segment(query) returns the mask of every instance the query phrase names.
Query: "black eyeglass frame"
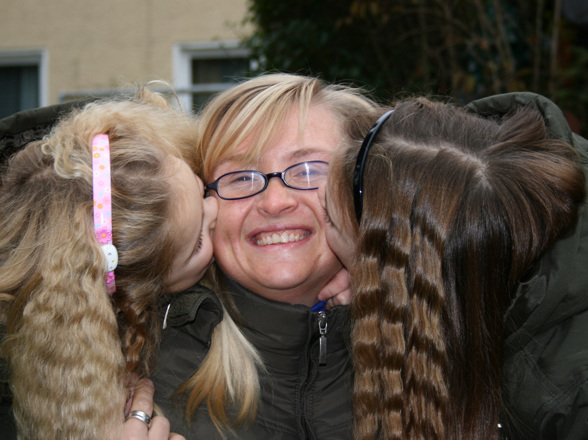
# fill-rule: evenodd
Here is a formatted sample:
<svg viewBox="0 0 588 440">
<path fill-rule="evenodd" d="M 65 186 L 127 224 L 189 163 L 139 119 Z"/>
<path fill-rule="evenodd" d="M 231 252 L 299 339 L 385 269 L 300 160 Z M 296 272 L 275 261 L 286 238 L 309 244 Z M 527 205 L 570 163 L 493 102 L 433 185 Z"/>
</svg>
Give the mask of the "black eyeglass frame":
<svg viewBox="0 0 588 440">
<path fill-rule="evenodd" d="M 319 186 L 303 188 L 293 186 L 287 183 L 284 177 L 287 172 L 293 168 L 304 164 L 315 163 L 321 163 L 328 166 L 330 164 L 325 161 L 314 160 L 312 161 L 306 161 L 294 164 L 288 167 L 283 172 L 275 172 L 266 174 L 256 170 L 241 170 L 227 173 L 219 177 L 215 181 L 205 185 L 206 190 L 215 190 L 220 198 L 224 200 L 239 200 L 255 196 L 266 190 L 269 184 L 269 180 L 274 177 L 279 177 L 280 179 L 287 187 L 298 190 L 315 190 L 319 188 Z M 246 196 L 230 198 L 224 197 L 218 192 L 218 182 L 225 177 L 230 175 L 239 174 L 241 173 L 254 173 L 263 177 L 265 182 L 262 188 L 258 191 Z"/>
<path fill-rule="evenodd" d="M 382 126 L 394 112 L 394 109 L 392 109 L 382 115 L 370 129 L 364 139 L 358 153 L 354 170 L 353 185 L 354 207 L 358 223 L 361 222 L 363 207 L 363 178 L 366 160 L 372 144 L 377 134 Z"/>
</svg>

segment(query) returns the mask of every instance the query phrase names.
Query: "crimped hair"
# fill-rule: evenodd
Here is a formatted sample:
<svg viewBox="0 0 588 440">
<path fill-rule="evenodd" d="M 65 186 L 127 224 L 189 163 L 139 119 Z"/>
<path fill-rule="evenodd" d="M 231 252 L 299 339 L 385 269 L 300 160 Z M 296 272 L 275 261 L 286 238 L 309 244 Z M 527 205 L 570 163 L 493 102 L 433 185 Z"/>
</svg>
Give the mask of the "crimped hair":
<svg viewBox="0 0 588 440">
<path fill-rule="evenodd" d="M 358 225 L 353 208 L 353 174 L 359 145 L 358 141 L 333 157 L 329 180 L 330 206 L 340 207 L 343 227 L 357 235 L 355 261 L 350 270 L 354 294 L 352 301 L 352 344 L 355 373 L 354 394 L 355 438 L 359 440 L 376 439 L 498 439 L 498 418 L 502 415 L 501 382 L 503 315 L 517 288 L 517 283 L 550 246 L 576 223 L 579 206 L 585 199 L 585 179 L 576 151 L 562 140 L 549 139 L 540 113 L 531 107 L 520 108 L 500 120 L 490 120 L 466 113 L 453 105 L 417 98 L 400 102 L 377 136 L 365 165 L 363 213 Z"/>
<path fill-rule="evenodd" d="M 124 383 L 128 373 L 133 372 L 142 377 L 149 375 L 161 327 L 156 298 L 164 292 L 164 279 L 170 268 L 174 252 L 170 206 L 177 201 L 167 179 L 170 174 L 168 154 L 186 160 L 194 156 L 197 132 L 195 120 L 168 107 L 162 96 L 141 88 L 136 97 L 95 102 L 73 112 L 58 123 L 42 141 L 32 143 L 11 158 L 0 182 L 0 307 L 6 322 L 6 337 L 2 345 L 2 353 L 9 361 L 16 419 L 20 439 L 101 439 L 113 437 L 123 422 L 123 409 L 127 394 Z M 93 228 L 91 138 L 100 133 L 109 135 L 111 151 L 113 240 L 120 256 L 116 272 L 116 291 L 112 297 L 107 293 L 104 277 L 105 259 Z"/>
<path fill-rule="evenodd" d="M 361 90 L 349 86 L 329 84 L 317 78 L 290 74 L 277 73 L 263 75 L 243 82 L 217 95 L 207 104 L 199 115 L 200 134 L 198 151 L 205 181 L 210 181 L 216 168 L 227 159 L 238 160 L 245 164 L 255 164 L 281 133 L 282 126 L 294 110 L 298 112 L 301 134 L 311 106 L 322 106 L 334 116 L 340 124 L 345 138 L 351 138 L 351 134 L 365 129 L 367 115 L 374 115 L 378 107 Z M 186 416 L 189 420 L 202 402 L 206 401 L 211 417 L 217 428 L 229 428 L 254 420 L 259 396 L 258 371 L 264 367 L 254 349 L 244 338 L 243 343 L 231 345 L 236 348 L 241 347 L 241 356 L 229 355 L 231 348 L 225 343 L 213 344 L 205 362 L 209 362 L 208 369 L 215 370 L 219 364 L 236 374 L 233 386 L 225 381 L 226 392 L 222 393 L 219 387 L 206 387 L 206 382 L 198 379 L 197 375 L 203 372 L 205 365 L 185 384 L 177 392 L 186 395 Z M 239 323 L 239 316 L 223 283 L 223 277 L 217 264 L 213 265 L 206 282 L 220 295 L 230 315 Z M 222 355 L 220 347 L 224 347 L 226 362 L 212 362 Z M 242 400 L 234 398 L 232 389 L 241 391 Z M 236 416 L 231 418 L 226 410 L 237 407 Z M 217 338 L 230 333 L 219 329 Z M 244 153 L 240 150 L 243 145 L 249 146 Z M 245 392 L 244 385 L 250 390 Z"/>
</svg>

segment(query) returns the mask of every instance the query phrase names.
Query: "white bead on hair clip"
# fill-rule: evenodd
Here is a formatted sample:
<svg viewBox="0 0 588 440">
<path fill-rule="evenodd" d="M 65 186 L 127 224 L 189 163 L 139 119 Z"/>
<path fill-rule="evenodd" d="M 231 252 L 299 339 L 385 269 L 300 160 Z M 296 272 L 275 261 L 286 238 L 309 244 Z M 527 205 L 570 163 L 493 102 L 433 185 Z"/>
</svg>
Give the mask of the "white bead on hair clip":
<svg viewBox="0 0 588 440">
<path fill-rule="evenodd" d="M 112 244 L 105 244 L 101 246 L 105 256 L 106 262 L 105 268 L 105 272 L 111 272 L 115 270 L 117 266 L 118 262 L 118 253 L 116 247 Z"/>
</svg>

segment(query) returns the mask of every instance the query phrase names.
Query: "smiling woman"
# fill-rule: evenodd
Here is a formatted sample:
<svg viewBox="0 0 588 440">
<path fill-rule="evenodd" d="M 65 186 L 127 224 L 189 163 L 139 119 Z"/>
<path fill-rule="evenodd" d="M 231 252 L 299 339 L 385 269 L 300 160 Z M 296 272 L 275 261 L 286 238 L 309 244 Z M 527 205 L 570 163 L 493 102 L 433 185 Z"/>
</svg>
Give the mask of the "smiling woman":
<svg viewBox="0 0 588 440">
<path fill-rule="evenodd" d="M 289 170 L 297 170 L 300 160 L 305 160 L 304 168 L 310 167 L 324 179 L 326 168 L 331 153 L 339 143 L 342 135 L 338 120 L 322 105 L 310 106 L 306 115 L 304 131 L 300 131 L 299 111 L 293 106 L 285 111 L 286 119 L 280 130 L 254 164 L 258 176 L 266 181 L 265 190 L 257 192 L 250 197 L 228 200 L 222 198 L 222 190 L 219 196 L 219 218 L 213 239 L 216 251 L 216 260 L 226 275 L 245 287 L 266 298 L 279 301 L 310 306 L 316 303 L 318 292 L 340 268 L 340 264 L 326 245 L 322 225 L 322 212 L 314 191 L 305 191 L 318 186 L 300 188 L 292 186 Z M 215 180 L 224 175 L 240 171 L 250 164 L 235 160 L 222 162 L 211 175 Z M 250 144 L 246 143 L 236 147 L 236 155 L 244 157 Z M 285 180 L 269 179 L 263 174 L 270 173 L 281 177 L 282 173 L 283 169 Z M 256 243 L 272 243 L 272 246 L 260 246 Z"/>
<path fill-rule="evenodd" d="M 256 417 L 224 434 L 231 438 L 262 440 L 280 438 L 287 440 L 314 438 L 338 440 L 351 439 L 351 365 L 346 343 L 346 306 L 316 311 L 312 309 L 322 291 L 331 291 L 345 276 L 340 262 L 326 244 L 324 229 L 324 215 L 316 190 L 324 183 L 331 154 L 350 134 L 344 130 L 346 120 L 355 121 L 357 131 L 367 130 L 377 107 L 359 91 L 349 87 L 329 85 L 315 78 L 283 74 L 255 77 L 220 94 L 209 103 L 200 115 L 201 133 L 199 152 L 203 160 L 204 177 L 211 196 L 218 201 L 218 216 L 213 237 L 215 260 L 212 283 L 264 361 L 264 369 L 259 372 L 260 403 Z M 211 309 L 194 306 L 174 314 L 175 325 L 165 329 L 161 355 L 172 362 L 161 363 L 154 378 L 158 390 L 168 390 L 158 394 L 158 401 L 180 432 L 189 438 L 221 439 L 208 409 L 216 404 L 213 397 L 204 404 L 188 395 L 182 412 L 174 403 L 172 392 L 191 376 L 192 370 L 208 351 L 208 335 L 195 329 L 205 326 L 213 328 L 216 324 L 210 317 Z M 200 304 L 202 298 L 196 293 L 191 296 L 191 304 Z"/>
</svg>

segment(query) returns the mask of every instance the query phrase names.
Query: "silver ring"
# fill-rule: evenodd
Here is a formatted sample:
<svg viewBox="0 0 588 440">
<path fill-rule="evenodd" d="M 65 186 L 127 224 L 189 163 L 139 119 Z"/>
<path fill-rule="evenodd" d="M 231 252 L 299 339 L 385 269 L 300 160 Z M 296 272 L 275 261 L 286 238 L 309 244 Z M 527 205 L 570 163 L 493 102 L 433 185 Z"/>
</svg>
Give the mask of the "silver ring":
<svg viewBox="0 0 588 440">
<path fill-rule="evenodd" d="M 126 418 L 127 421 L 130 418 L 134 418 L 139 420 L 147 424 L 148 425 L 150 425 L 151 421 L 151 417 L 146 413 L 140 410 L 132 410 Z"/>
</svg>

